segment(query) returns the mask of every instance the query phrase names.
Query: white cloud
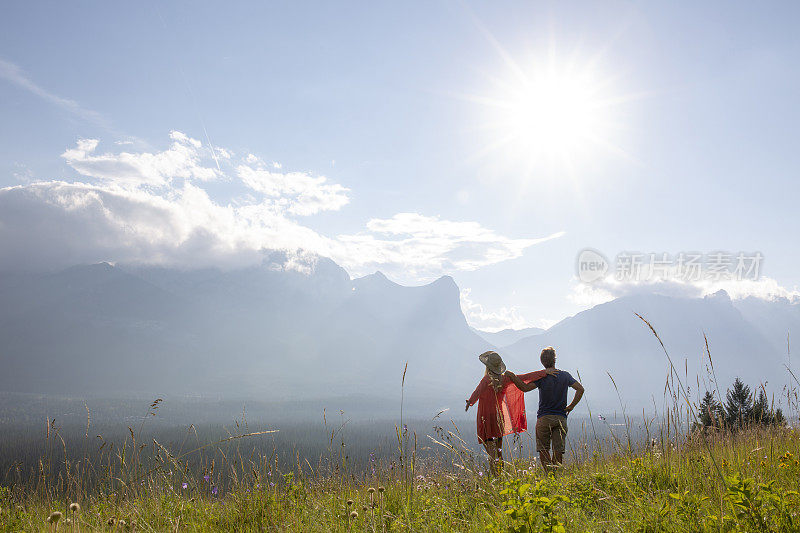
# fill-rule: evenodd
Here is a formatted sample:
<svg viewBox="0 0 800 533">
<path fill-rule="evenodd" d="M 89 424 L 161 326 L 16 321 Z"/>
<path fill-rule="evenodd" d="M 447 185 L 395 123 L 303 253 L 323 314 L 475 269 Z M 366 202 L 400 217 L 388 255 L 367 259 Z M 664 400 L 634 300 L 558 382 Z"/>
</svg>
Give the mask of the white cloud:
<svg viewBox="0 0 800 533">
<path fill-rule="evenodd" d="M 128 188 L 134 188 L 144 185 L 162 187 L 177 178 L 207 181 L 218 177 L 218 170 L 201 164 L 201 142 L 177 131 L 172 131 L 170 137 L 175 142 L 166 150 L 154 153 L 143 152 L 139 153 L 124 152 L 115 153 L 108 152 L 100 154 L 95 153 L 99 141 L 95 139 L 82 139 L 78 141 L 76 148 L 66 150 L 62 155 L 69 165 L 84 176 L 112 181 L 116 184 Z"/>
<path fill-rule="evenodd" d="M 472 289 L 466 288 L 461 290 L 460 294 L 461 308 L 469 324 L 477 329 L 485 331 L 498 331 L 509 328 L 514 329 L 520 329 L 531 326 L 521 315 L 517 307 L 503 307 L 494 311 L 488 311 L 480 304 L 473 301 L 470 297 Z"/>
<path fill-rule="evenodd" d="M 64 265 L 104 261 L 135 262 L 193 267 L 217 266 L 230 267 L 258 263 L 264 258 L 264 248 L 296 251 L 299 243 L 306 243 L 313 248 L 324 248 L 324 238 L 312 231 L 268 210 L 259 209 L 255 206 L 236 207 L 214 203 L 203 189 L 188 183 L 166 195 L 112 186 L 56 181 L 0 189 L 0 243 L 4 251 L 1 267 L 15 266 L 22 262 L 27 266 Z"/>
<path fill-rule="evenodd" d="M 347 187 L 304 172 L 277 172 L 252 153 L 235 162 L 233 153 L 215 146 L 217 155 L 224 153 L 220 171 L 208 146 L 176 130 L 169 135 L 173 143 L 163 151 L 137 152 L 98 152 L 98 139 L 82 139 L 61 155 L 81 177 L 73 181 L 41 181 L 0 189 L 0 268 L 27 266 L 48 268 L 101 261 L 133 262 L 187 267 L 244 265 L 261 262 L 280 251 L 289 268 L 306 269 L 314 255 L 330 257 L 356 276 L 380 269 L 403 281 L 417 281 L 457 270 L 469 270 L 517 257 L 528 247 L 561 234 L 538 239 L 513 239 L 499 235 L 475 222 L 456 222 L 414 213 L 400 213 L 390 218 L 369 220 L 364 231 L 353 235 L 324 235 L 298 222 L 297 217 L 341 209 L 349 200 Z M 210 180 L 224 180 L 228 198 L 221 197 L 220 186 L 209 187 Z"/>
<path fill-rule="evenodd" d="M 687 281 L 675 279 L 663 279 L 644 281 L 620 281 L 609 276 L 590 284 L 576 281 L 569 296 L 570 300 L 583 307 L 589 307 L 621 297 L 639 294 L 659 294 L 669 296 L 692 298 L 702 297 L 724 289 L 733 300 L 751 296 L 772 301 L 777 298 L 800 299 L 800 292 L 797 288 L 789 289 L 782 286 L 774 279 L 763 276 L 756 280 L 709 280 Z"/>
<path fill-rule="evenodd" d="M 398 273 L 418 279 L 430 277 L 436 273 L 461 270 L 470 271 L 481 267 L 521 256 L 524 250 L 533 245 L 562 236 L 563 232 L 537 239 L 513 239 L 499 235 L 475 222 L 456 222 L 414 213 L 399 213 L 388 219 L 372 219 L 367 224 L 367 232 L 354 235 L 342 235 L 337 239 L 343 244 L 345 255 L 339 259 L 346 264 L 349 258 L 361 258 L 360 262 L 363 267 L 381 269 L 391 265 Z"/>
<path fill-rule="evenodd" d="M 300 172 L 281 173 L 240 164 L 236 170 L 238 176 L 246 186 L 255 191 L 274 199 L 286 209 L 289 213 L 297 215 L 308 215 L 315 214 L 321 211 L 336 211 L 348 203 L 349 199 L 347 195 L 348 189 L 338 184 L 328 182 L 324 176 L 316 177 Z"/>
</svg>

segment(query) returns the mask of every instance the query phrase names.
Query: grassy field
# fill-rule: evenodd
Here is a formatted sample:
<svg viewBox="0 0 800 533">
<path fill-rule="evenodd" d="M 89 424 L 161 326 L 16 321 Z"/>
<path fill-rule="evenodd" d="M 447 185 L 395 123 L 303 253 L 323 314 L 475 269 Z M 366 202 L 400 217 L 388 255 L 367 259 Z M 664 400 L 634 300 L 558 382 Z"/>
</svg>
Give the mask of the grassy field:
<svg viewBox="0 0 800 533">
<path fill-rule="evenodd" d="M 348 443 L 345 420 L 324 427 L 324 452 L 317 462 L 297 451 L 287 456 L 286 442 L 275 444 L 272 450 L 248 444 L 273 435 L 272 430 L 252 431 L 243 417 L 219 440 L 166 441 L 144 431 L 146 421 L 161 408 L 157 399 L 138 426 L 130 426 L 124 439 L 91 438 L 89 408 L 83 440 L 65 436 L 50 419 L 42 444 L 36 449 L 27 438 L 20 440 L 28 451 L 28 463 L 11 463 L 0 476 L 0 531 L 345 531 L 350 532 L 431 531 L 800 531 L 800 433 L 797 429 L 799 396 L 795 387 L 783 391 L 783 415 L 777 419 L 763 392 L 760 404 L 741 383 L 727 392 L 706 393 L 705 411 L 697 397 L 693 402 L 675 371 L 667 381 L 665 397 L 671 405 L 660 416 L 635 422 L 626 415 L 616 431 L 603 432 L 602 424 L 591 417 L 582 423 L 571 417 L 566 466 L 544 470 L 521 440 L 504 442 L 505 462 L 500 476 L 490 476 L 486 456 L 464 437 L 456 424 L 436 417 L 425 431 L 401 417 L 392 438 L 382 444 L 392 449 L 379 455 L 369 452 L 373 443 Z M 19 448 L 7 453 L 26 454 Z"/>
<path fill-rule="evenodd" d="M 346 462 L 326 473 L 316 473 L 309 466 L 278 471 L 269 456 L 249 457 L 235 456 L 188 471 L 185 459 L 195 451 L 177 457 L 155 443 L 155 455 L 146 455 L 134 443 L 108 453 L 85 471 L 80 461 L 67 465 L 67 474 L 54 480 L 47 473 L 49 459 L 42 458 L 39 479 L 0 488 L 0 527 L 4 531 L 163 531 L 701 531 L 800 531 L 800 434 L 793 429 L 753 427 L 736 433 L 724 432 L 661 434 L 659 440 L 634 453 L 621 438 L 617 451 L 596 453 L 593 458 L 546 473 L 535 461 L 511 458 L 500 477 L 489 477 L 483 458 L 464 445 L 456 432 L 443 428 L 433 437 L 450 457 L 446 468 L 441 461 L 417 461 L 413 436 L 399 433 L 397 461 L 382 464 L 374 471 L 348 472 Z M 80 484 L 95 475 L 101 481 L 89 491 Z M 54 512 L 62 513 L 57 523 L 48 522 Z M 70 511 L 71 502 L 80 504 L 79 511 Z"/>
</svg>

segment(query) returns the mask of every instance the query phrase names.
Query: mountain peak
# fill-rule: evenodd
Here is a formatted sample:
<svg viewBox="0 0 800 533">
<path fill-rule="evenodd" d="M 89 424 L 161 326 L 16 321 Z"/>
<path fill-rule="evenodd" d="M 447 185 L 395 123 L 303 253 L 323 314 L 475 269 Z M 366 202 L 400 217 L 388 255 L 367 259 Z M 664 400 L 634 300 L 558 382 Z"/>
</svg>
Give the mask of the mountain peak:
<svg viewBox="0 0 800 533">
<path fill-rule="evenodd" d="M 377 271 L 372 274 L 367 275 L 362 277 L 353 279 L 352 282 L 354 287 L 360 287 L 364 288 L 371 287 L 375 288 L 382 287 L 380 288 L 393 287 L 401 287 L 397 284 L 388 279 L 381 271 Z"/>
<path fill-rule="evenodd" d="M 714 293 L 705 296 L 705 299 L 712 301 L 728 302 L 732 301 L 729 295 L 724 289 L 720 289 Z"/>
<path fill-rule="evenodd" d="M 431 285 L 443 286 L 447 286 L 454 287 L 458 289 L 457 285 L 454 279 L 449 275 L 443 275 L 431 283 Z"/>
</svg>

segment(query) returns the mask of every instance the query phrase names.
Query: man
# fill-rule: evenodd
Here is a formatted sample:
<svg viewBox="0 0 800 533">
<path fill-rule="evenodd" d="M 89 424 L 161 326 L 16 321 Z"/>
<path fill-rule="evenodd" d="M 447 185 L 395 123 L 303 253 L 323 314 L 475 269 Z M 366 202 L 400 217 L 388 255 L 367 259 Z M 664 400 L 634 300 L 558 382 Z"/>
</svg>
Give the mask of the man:
<svg viewBox="0 0 800 533">
<path fill-rule="evenodd" d="M 556 465 L 562 464 L 567 430 L 567 416 L 580 401 L 584 393 L 584 387 L 566 371 L 559 370 L 557 374 L 550 374 L 536 381 L 527 382 L 529 375 L 517 376 L 510 372 L 506 372 L 517 387 L 524 392 L 539 388 L 539 408 L 537 413 L 536 436 L 537 451 L 543 466 Z M 541 351 L 540 360 L 545 369 L 555 369 L 556 354 L 553 347 L 547 347 Z M 570 386 L 576 391 L 571 403 L 567 406 L 567 390 Z M 552 444 L 552 457 L 550 453 L 551 444 Z"/>
</svg>

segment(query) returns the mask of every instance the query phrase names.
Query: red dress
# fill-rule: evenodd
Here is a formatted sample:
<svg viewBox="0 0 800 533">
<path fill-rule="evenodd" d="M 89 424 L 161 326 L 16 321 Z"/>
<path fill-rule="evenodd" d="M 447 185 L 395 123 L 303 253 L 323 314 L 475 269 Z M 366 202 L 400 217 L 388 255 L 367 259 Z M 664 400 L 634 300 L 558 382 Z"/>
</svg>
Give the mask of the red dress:
<svg viewBox="0 0 800 533">
<path fill-rule="evenodd" d="M 478 438 L 481 443 L 488 439 L 501 437 L 513 433 L 519 433 L 527 430 L 527 421 L 524 400 L 524 393 L 515 386 L 509 377 L 503 375 L 502 380 L 502 388 L 496 392 L 491 385 L 490 379 L 487 374 L 482 379 L 469 399 L 469 405 L 471 406 L 478 402 L 477 414 L 477 432 Z M 538 380 L 546 376 L 546 371 L 542 370 L 525 374 L 517 375 L 525 383 Z"/>
</svg>

